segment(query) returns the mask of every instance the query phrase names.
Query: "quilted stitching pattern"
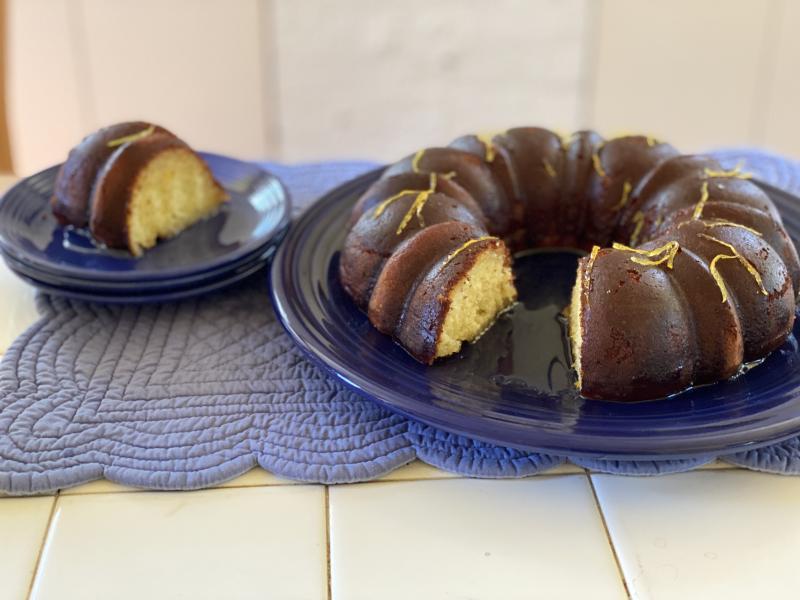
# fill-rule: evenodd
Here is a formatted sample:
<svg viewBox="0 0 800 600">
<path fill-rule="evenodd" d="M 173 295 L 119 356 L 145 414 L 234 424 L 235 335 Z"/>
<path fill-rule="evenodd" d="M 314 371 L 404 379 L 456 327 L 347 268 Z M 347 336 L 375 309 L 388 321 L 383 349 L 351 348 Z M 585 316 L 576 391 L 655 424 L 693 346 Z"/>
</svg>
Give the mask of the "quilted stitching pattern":
<svg viewBox="0 0 800 600">
<path fill-rule="evenodd" d="M 210 486 L 239 475 L 258 465 L 280 476 L 312 482 L 337 483 L 376 478 L 418 457 L 432 465 L 474 477 L 524 477 L 563 463 L 564 458 L 501 448 L 439 431 L 388 412 L 342 388 L 301 356 L 275 319 L 262 273 L 226 292 L 179 303 L 139 307 L 104 306 L 39 295 L 37 302 L 42 318 L 14 343 L 0 363 L 0 491 L 23 494 L 64 488 L 102 477 L 127 485 L 158 489 L 192 489 Z M 371 163 L 328 163 L 295 167 L 268 166 L 288 184 L 298 211 L 326 190 L 373 167 Z M 800 437 L 769 448 L 725 457 L 729 462 L 750 468 L 788 473 L 800 473 Z M 764 153 L 720 152 L 727 164 L 745 156 L 750 170 L 778 186 L 800 192 L 800 165 Z M 681 461 L 572 461 L 597 470 L 630 474 L 654 474 L 692 469 L 710 458 Z"/>
</svg>

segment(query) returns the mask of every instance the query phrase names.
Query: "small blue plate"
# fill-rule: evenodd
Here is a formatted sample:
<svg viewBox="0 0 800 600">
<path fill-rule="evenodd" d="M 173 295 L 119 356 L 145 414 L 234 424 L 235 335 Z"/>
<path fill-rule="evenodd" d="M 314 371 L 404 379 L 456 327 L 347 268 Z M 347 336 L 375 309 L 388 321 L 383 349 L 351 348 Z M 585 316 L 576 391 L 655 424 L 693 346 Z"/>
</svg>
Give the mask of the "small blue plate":
<svg viewBox="0 0 800 600">
<path fill-rule="evenodd" d="M 51 274 L 97 282 L 136 282 L 174 279 L 224 267 L 255 252 L 288 226 L 291 216 L 289 194 L 280 181 L 257 165 L 214 154 L 200 153 L 217 179 L 229 193 L 231 198 L 216 215 L 189 228 L 174 238 L 160 243 L 138 259 L 126 252 L 98 247 L 85 231 L 62 227 L 55 220 L 50 209 L 50 200 L 58 165 L 22 180 L 7 192 L 0 202 L 0 251 L 22 263 Z"/>
<path fill-rule="evenodd" d="M 109 290 L 100 288 L 92 290 L 61 285 L 53 285 L 32 277 L 28 273 L 18 270 L 9 264 L 10 269 L 23 280 L 47 294 L 60 296 L 82 301 L 113 304 L 146 304 L 178 301 L 222 290 L 258 273 L 264 269 L 275 252 L 276 246 L 271 246 L 258 258 L 247 262 L 218 276 L 195 282 L 187 286 L 170 286 L 154 289 Z"/>
<path fill-rule="evenodd" d="M 343 291 L 338 279 L 338 261 L 352 204 L 381 171 L 373 172 L 343 185 L 314 204 L 295 225 L 275 257 L 271 272 L 273 301 L 281 321 L 296 343 L 315 361 L 351 389 L 395 411 L 444 430 L 504 446 L 549 453 L 611 459 L 659 459 L 718 454 L 753 448 L 789 437 L 800 431 L 800 354 L 795 336 L 800 332 L 800 323 L 789 341 L 758 366 L 730 381 L 694 389 L 662 400 L 631 403 L 586 400 L 577 394 L 572 384 L 559 313 L 568 302 L 578 255 L 567 252 L 531 252 L 516 257 L 515 264 L 521 302 L 474 344 L 466 345 L 462 352 L 426 368 L 390 339 L 376 331 Z M 793 240 L 800 239 L 800 199 L 769 187 Z"/>
<path fill-rule="evenodd" d="M 195 286 L 202 286 L 213 280 L 218 280 L 237 270 L 258 261 L 264 264 L 270 259 L 285 235 L 288 228 L 283 228 L 272 237 L 268 243 L 238 259 L 227 263 L 219 267 L 168 279 L 158 279 L 138 281 L 101 281 L 72 277 L 36 268 L 20 261 L 9 255 L 0 253 L 9 268 L 18 275 L 23 275 L 28 282 L 35 282 L 35 285 L 44 284 L 49 292 L 57 288 L 80 290 L 90 295 L 118 294 L 123 293 L 133 294 L 138 297 L 153 293 L 162 293 L 166 291 Z"/>
</svg>

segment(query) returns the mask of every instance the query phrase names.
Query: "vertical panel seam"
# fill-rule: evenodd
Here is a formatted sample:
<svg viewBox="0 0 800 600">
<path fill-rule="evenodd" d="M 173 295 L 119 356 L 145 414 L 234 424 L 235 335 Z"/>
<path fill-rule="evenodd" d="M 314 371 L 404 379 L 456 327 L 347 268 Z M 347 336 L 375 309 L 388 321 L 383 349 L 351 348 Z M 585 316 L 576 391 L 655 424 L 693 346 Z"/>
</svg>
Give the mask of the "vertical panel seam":
<svg viewBox="0 0 800 600">
<path fill-rule="evenodd" d="M 770 111 L 776 74 L 775 65 L 779 40 L 781 18 L 785 9 L 785 0 L 770 0 L 765 9 L 765 15 L 756 73 L 754 80 L 754 87 L 752 91 L 748 137 L 751 144 L 763 145 L 765 143 L 767 124 L 767 116 Z"/>
<path fill-rule="evenodd" d="M 93 80 L 91 73 L 91 66 L 88 46 L 86 13 L 84 0 L 78 2 L 66 2 L 67 24 L 70 44 L 75 64 L 75 78 L 78 85 L 79 105 L 79 111 L 82 129 L 86 131 L 93 129 L 96 118 Z"/>
<path fill-rule="evenodd" d="M 603 0 L 587 0 L 584 4 L 584 23 L 582 39 L 582 59 L 580 69 L 580 96 L 578 104 L 578 119 L 580 128 L 594 127 L 596 116 L 595 101 L 596 97 L 597 71 L 599 59 L 598 55 L 600 50 L 602 13 L 604 9 Z"/>
<path fill-rule="evenodd" d="M 281 114 L 280 89 L 280 65 L 279 56 L 280 50 L 278 42 L 276 0 L 259 0 L 258 4 L 259 24 L 258 34 L 259 44 L 261 80 L 261 107 L 263 122 L 263 133 L 266 151 L 274 155 L 269 158 L 283 159 L 283 134 Z"/>
</svg>

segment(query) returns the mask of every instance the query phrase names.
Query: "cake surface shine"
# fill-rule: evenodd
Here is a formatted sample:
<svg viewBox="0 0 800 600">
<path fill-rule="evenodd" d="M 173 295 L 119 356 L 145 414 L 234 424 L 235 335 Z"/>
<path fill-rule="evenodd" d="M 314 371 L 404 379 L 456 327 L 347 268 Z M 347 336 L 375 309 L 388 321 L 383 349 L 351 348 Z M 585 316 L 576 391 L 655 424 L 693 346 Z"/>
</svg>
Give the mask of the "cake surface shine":
<svg viewBox="0 0 800 600">
<path fill-rule="evenodd" d="M 345 290 L 379 330 L 394 337 L 415 359 L 428 364 L 459 351 L 463 344 L 474 340 L 516 301 L 511 253 L 530 248 L 571 247 L 588 252 L 579 262 L 567 320 L 576 385 L 586 398 L 628 401 L 665 397 L 693 386 L 722 380 L 737 374 L 744 363 L 762 358 L 784 343 L 793 326 L 800 275 L 798 255 L 771 200 L 741 168 L 725 170 L 711 157 L 681 155 L 671 146 L 648 136 L 630 135 L 606 140 L 590 130 L 563 137 L 539 127 L 522 127 L 490 135 L 465 135 L 445 148 L 423 149 L 395 163 L 363 194 L 353 210 L 340 263 L 340 277 Z"/>
</svg>

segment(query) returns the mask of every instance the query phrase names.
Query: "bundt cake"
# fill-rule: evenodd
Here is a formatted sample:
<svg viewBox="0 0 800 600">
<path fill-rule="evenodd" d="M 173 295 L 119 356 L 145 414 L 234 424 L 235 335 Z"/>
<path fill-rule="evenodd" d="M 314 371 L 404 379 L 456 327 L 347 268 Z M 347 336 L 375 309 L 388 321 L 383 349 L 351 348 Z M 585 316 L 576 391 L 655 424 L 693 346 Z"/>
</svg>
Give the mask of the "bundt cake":
<svg viewBox="0 0 800 600">
<path fill-rule="evenodd" d="M 95 240 L 111 248 L 127 249 L 137 257 L 160 240 L 171 237 L 201 219 L 212 215 L 227 198 L 225 191 L 214 179 L 207 165 L 187 144 L 162 127 L 144 122 L 125 122 L 101 129 L 84 138 L 69 154 L 56 177 L 52 202 L 54 215 L 61 224 L 82 228 L 88 227 Z"/>
<path fill-rule="evenodd" d="M 577 387 L 586 398 L 629 401 L 664 397 L 692 386 L 720 381 L 736 374 L 745 363 L 761 359 L 784 342 L 792 329 L 800 280 L 798 255 L 771 200 L 740 167 L 726 171 L 711 157 L 680 155 L 672 146 L 647 136 L 629 135 L 607 140 L 588 130 L 564 137 L 542 128 L 523 127 L 491 135 L 469 135 L 457 139 L 448 147 L 421 150 L 390 166 L 355 204 L 340 259 L 340 278 L 344 288 L 378 330 L 395 338 L 415 359 L 427 364 L 458 351 L 463 343 L 474 340 L 516 301 L 511 253 L 530 248 L 565 247 L 584 249 L 588 254 L 580 260 L 568 315 L 568 331 Z"/>
</svg>

